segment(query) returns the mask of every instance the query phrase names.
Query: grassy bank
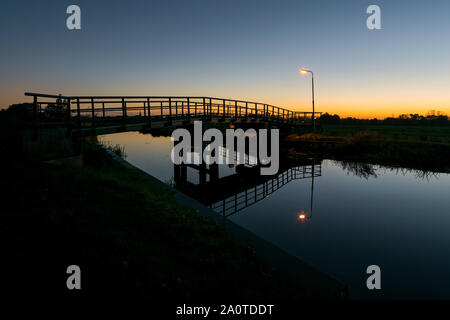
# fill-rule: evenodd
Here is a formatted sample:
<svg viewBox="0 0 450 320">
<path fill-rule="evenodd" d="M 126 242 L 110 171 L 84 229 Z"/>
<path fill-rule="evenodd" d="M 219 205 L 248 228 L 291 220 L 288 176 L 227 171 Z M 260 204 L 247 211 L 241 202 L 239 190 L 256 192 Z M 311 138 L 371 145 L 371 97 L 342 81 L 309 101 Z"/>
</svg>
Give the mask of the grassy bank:
<svg viewBox="0 0 450 320">
<path fill-rule="evenodd" d="M 394 125 L 386 125 L 382 124 L 376 125 L 363 125 L 323 124 L 323 130 L 322 134 L 326 136 L 331 136 L 350 137 L 360 132 L 364 132 L 364 131 L 378 134 L 380 137 L 392 139 L 397 141 L 441 143 L 450 145 L 450 126 L 428 126 L 424 125 L 420 126 Z"/>
<path fill-rule="evenodd" d="M 15 161 L 2 164 L 10 173 L 1 180 L 3 205 L 1 234 L 6 248 L 2 253 L 2 260 L 7 262 L 5 273 L 7 277 L 6 290 L 12 295 L 17 294 L 23 297 L 59 298 L 76 294 L 84 298 L 156 300 L 165 299 L 172 301 L 242 301 L 259 299 L 269 301 L 299 299 L 307 297 L 324 297 L 325 293 L 304 283 L 292 282 L 258 260 L 251 248 L 229 235 L 226 231 L 211 220 L 203 218 L 195 211 L 174 201 L 170 190 L 150 184 L 146 176 L 113 160 L 103 149 L 89 143 L 85 147 L 84 166 L 73 166 Z M 82 291 L 76 293 L 66 290 L 66 267 L 72 264 L 80 265 L 82 272 Z"/>
<path fill-rule="evenodd" d="M 351 132 L 354 128 L 332 127 L 341 132 L 331 135 L 325 134 L 332 129 L 325 126 L 324 133 L 320 134 L 291 135 L 286 140 L 287 146 L 290 150 L 292 156 L 301 155 L 304 153 L 313 154 L 318 157 L 340 160 L 344 160 L 391 166 L 397 166 L 428 171 L 450 172 L 450 144 L 444 142 L 433 142 L 431 138 L 423 139 L 415 139 L 411 136 L 407 139 L 403 137 L 396 139 L 392 132 L 388 130 L 380 133 L 374 130 L 367 130 Z M 434 134 L 440 136 L 440 141 L 444 140 L 445 134 L 445 128 L 437 128 Z M 377 130 L 382 130 L 378 126 Z"/>
</svg>

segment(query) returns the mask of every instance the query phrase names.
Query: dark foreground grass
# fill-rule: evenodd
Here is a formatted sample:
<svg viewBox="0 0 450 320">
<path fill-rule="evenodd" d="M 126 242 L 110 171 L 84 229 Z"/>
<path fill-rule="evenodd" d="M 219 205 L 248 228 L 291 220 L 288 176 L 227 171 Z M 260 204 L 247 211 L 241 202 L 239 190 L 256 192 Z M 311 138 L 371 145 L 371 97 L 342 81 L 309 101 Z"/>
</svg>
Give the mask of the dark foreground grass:
<svg viewBox="0 0 450 320">
<path fill-rule="evenodd" d="M 75 295 L 91 300 L 102 299 L 150 301 L 167 299 L 171 301 L 222 301 L 289 300 L 310 297 L 325 297 L 323 293 L 305 283 L 293 283 L 259 261 L 250 247 L 235 239 L 213 221 L 199 216 L 197 212 L 174 201 L 170 191 L 150 184 L 147 178 L 141 172 L 126 167 L 114 160 L 99 147 L 88 145 L 85 149 L 84 167 L 16 162 L 2 165 L 8 172 L 1 181 L 2 191 L 1 235 L 3 246 L 2 257 L 4 270 L 2 274 L 7 280 L 1 287 L 10 297 L 31 298 L 42 298 L 50 301 Z M 66 267 L 72 264 L 80 265 L 82 272 L 82 290 L 77 293 L 66 289 Z"/>
</svg>

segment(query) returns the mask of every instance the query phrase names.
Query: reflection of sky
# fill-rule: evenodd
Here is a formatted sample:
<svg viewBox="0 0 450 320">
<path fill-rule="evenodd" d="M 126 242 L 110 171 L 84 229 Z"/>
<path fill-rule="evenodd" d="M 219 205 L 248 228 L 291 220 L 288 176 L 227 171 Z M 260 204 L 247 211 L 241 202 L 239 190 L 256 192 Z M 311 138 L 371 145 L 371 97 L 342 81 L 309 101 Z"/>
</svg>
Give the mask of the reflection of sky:
<svg viewBox="0 0 450 320">
<path fill-rule="evenodd" d="M 442 174 L 428 179 L 418 179 L 412 172 L 398 173 L 390 170 L 376 169 L 377 177 L 361 178 L 342 169 L 340 165 L 332 161 L 322 161 L 322 176 L 314 178 L 314 191 L 313 214 L 310 221 L 299 223 L 298 212 L 309 212 L 311 192 L 311 179 L 293 180 L 267 198 L 254 204 L 234 215 L 230 219 L 303 260 L 347 283 L 354 293 L 368 298 L 380 296 L 387 298 L 394 297 L 413 298 L 449 298 L 450 277 L 447 272 L 450 268 L 450 235 L 448 231 L 450 224 L 450 199 L 448 195 L 450 175 Z M 169 161 L 172 143 L 170 138 L 155 138 L 137 133 L 121 133 L 102 137 L 107 141 L 124 145 L 128 161 L 163 181 L 169 181 L 173 176 L 173 164 Z M 365 290 L 366 267 L 373 264 L 380 265 L 382 274 L 382 291 L 377 293 Z M 191 172 L 193 178 L 197 173 Z"/>
<path fill-rule="evenodd" d="M 27 99 L 22 95 L 24 91 L 72 94 L 184 95 L 211 96 L 251 100 L 299 109 L 310 109 L 310 87 L 309 76 L 300 76 L 295 70 L 302 65 L 313 68 L 316 75 L 316 98 L 319 111 L 338 112 L 345 115 L 369 116 L 374 115 L 383 116 L 405 112 L 425 113 L 432 108 L 450 113 L 450 94 L 447 87 L 450 82 L 450 65 L 448 61 L 450 21 L 448 15 L 450 4 L 447 0 L 421 1 L 417 0 L 377 1 L 382 10 L 382 30 L 370 31 L 365 27 L 366 9 L 370 2 L 354 0 L 282 1 L 242 0 L 216 1 L 160 1 L 78 0 L 82 13 L 82 31 L 68 31 L 65 26 L 67 3 L 48 0 L 20 0 L 4 2 L 0 11 L 0 107 Z"/>
</svg>

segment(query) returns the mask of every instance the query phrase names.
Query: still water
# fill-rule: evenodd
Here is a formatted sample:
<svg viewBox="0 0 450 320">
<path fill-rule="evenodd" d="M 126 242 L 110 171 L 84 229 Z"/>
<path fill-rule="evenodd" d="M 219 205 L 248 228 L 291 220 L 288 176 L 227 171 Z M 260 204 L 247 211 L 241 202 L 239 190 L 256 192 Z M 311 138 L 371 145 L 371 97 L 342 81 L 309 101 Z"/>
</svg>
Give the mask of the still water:
<svg viewBox="0 0 450 320">
<path fill-rule="evenodd" d="M 274 244 L 307 263 L 347 284 L 353 297 L 362 298 L 450 298 L 450 174 L 423 175 L 419 172 L 386 168 L 378 166 L 360 165 L 325 160 L 312 164 L 283 168 L 278 176 L 266 182 L 250 181 L 255 179 L 243 177 L 239 181 L 239 191 L 229 190 L 226 183 L 236 173 L 236 169 L 223 166 L 219 168 L 218 180 L 224 182 L 220 191 L 214 191 L 215 199 L 207 197 L 216 211 L 223 213 L 223 198 L 225 198 L 225 210 L 229 219 Z M 128 162 L 145 171 L 162 181 L 173 184 L 177 179 L 177 173 L 170 159 L 172 144 L 170 137 L 154 137 L 134 132 L 129 132 L 102 136 L 98 139 L 124 146 Z M 374 264 L 381 267 L 381 290 L 369 291 L 366 286 L 366 267 Z M 192 193 L 201 178 L 195 169 L 187 168 L 185 178 L 189 186 L 184 190 Z"/>
</svg>

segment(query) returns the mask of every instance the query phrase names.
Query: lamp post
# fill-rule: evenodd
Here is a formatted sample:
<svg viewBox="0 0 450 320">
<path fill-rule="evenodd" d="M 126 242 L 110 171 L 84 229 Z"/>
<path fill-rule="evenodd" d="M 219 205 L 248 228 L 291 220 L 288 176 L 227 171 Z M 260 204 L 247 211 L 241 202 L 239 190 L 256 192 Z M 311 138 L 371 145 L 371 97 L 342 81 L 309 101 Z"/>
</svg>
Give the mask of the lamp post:
<svg viewBox="0 0 450 320">
<path fill-rule="evenodd" d="M 312 114 L 313 128 L 313 132 L 315 132 L 315 114 L 314 97 L 314 75 L 313 71 L 303 68 L 299 71 L 304 74 L 309 73 L 311 73 L 312 77 Z"/>
</svg>

